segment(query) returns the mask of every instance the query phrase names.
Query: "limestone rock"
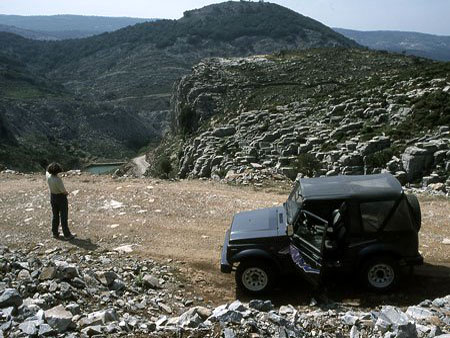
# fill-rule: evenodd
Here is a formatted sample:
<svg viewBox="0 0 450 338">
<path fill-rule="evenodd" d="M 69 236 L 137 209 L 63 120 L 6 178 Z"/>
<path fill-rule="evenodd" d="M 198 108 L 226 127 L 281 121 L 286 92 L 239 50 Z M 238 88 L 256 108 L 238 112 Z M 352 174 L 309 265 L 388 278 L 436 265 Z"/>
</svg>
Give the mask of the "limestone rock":
<svg viewBox="0 0 450 338">
<path fill-rule="evenodd" d="M 50 326 L 56 330 L 61 333 L 66 331 L 69 326 L 72 322 L 73 317 L 71 313 L 64 309 L 63 305 L 59 305 L 45 311 L 45 317 L 47 322 Z"/>
<path fill-rule="evenodd" d="M 8 288 L 3 291 L 3 292 L 0 297 L 0 308 L 4 308 L 12 306 L 19 307 L 23 302 L 22 298 L 17 290 L 12 288 Z"/>
</svg>

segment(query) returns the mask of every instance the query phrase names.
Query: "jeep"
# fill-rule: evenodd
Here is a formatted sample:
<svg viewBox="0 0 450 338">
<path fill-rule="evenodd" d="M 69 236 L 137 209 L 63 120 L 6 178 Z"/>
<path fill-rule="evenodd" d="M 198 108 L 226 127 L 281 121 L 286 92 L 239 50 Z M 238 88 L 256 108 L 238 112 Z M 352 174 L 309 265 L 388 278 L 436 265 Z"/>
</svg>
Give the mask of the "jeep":
<svg viewBox="0 0 450 338">
<path fill-rule="evenodd" d="M 418 235 L 421 225 L 421 213 L 419 203 L 415 195 L 405 193 L 399 181 L 389 173 L 374 175 L 321 177 L 317 178 L 302 178 L 296 181 L 287 201 L 281 206 L 239 213 L 234 216 L 231 227 L 227 230 L 221 256 L 221 272 L 230 273 L 235 270 L 235 278 L 238 287 L 248 293 L 255 294 L 263 293 L 271 288 L 280 275 L 298 272 L 307 280 L 317 286 L 322 285 L 324 275 L 337 272 L 356 273 L 365 285 L 375 291 L 388 291 L 396 286 L 400 278 L 401 267 L 423 264 L 423 258 L 418 251 Z"/>
</svg>

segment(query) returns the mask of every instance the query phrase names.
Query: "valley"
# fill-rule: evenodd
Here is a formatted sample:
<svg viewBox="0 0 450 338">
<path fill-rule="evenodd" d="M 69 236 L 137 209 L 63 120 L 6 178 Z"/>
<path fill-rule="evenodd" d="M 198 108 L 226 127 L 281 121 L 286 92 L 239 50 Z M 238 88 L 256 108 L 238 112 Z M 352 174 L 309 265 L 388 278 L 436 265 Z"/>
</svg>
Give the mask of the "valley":
<svg viewBox="0 0 450 338">
<path fill-rule="evenodd" d="M 56 41 L 40 41 L 30 40 L 8 33 L 0 33 L 0 70 L 0 76 L 8 85 L 0 93 L 0 119 L 4 120 L 4 130 L 16 141 L 0 150 L 0 163 L 17 170 L 37 170 L 45 162 L 57 160 L 69 168 L 106 158 L 128 159 L 145 146 L 159 141 L 169 131 L 172 117 L 170 98 L 175 81 L 190 72 L 191 67 L 205 57 L 220 56 L 242 56 L 271 53 L 283 49 L 302 49 L 314 47 L 357 47 L 357 44 L 318 22 L 275 4 L 240 2 L 227 2 L 187 12 L 180 20 L 165 20 L 143 23 L 84 39 Z M 40 153 L 36 156 L 27 152 L 33 144 Z M 26 119 L 17 120 L 18 110 L 25 110 Z M 44 117 L 53 117 L 51 123 L 38 123 Z M 273 22 L 284 21 L 284 25 L 274 27 Z M 39 134 L 36 138 L 28 139 L 32 134 Z M 8 154 L 13 152 L 17 154 L 13 159 Z M 46 152 L 49 147 L 59 150 Z"/>
</svg>

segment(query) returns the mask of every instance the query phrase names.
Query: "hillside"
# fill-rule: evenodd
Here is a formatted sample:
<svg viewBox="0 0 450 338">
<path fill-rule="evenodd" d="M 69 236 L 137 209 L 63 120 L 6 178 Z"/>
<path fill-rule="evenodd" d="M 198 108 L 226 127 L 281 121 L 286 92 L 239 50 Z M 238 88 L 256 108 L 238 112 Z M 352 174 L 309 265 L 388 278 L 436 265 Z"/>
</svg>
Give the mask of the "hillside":
<svg viewBox="0 0 450 338">
<path fill-rule="evenodd" d="M 442 36 L 412 32 L 390 31 L 360 31 L 338 28 L 334 28 L 335 31 L 357 42 L 362 45 L 373 49 L 390 51 L 400 53 L 404 53 L 408 55 L 413 55 L 441 61 L 450 61 L 450 36 Z"/>
<path fill-rule="evenodd" d="M 110 17 L 92 16 L 70 15 L 34 16 L 4 15 L 0 15 L 0 31 L 9 32 L 17 34 L 27 38 L 39 40 L 56 40 L 82 38 L 116 30 L 139 23 L 156 20 L 152 19 L 117 17 Z"/>
<path fill-rule="evenodd" d="M 307 175 L 368 174 L 388 170 L 404 183 L 419 182 L 426 185 L 437 184 L 434 188 L 444 190 L 449 187 L 450 153 L 450 63 L 440 63 L 417 58 L 372 51 L 343 49 L 320 49 L 294 53 L 281 53 L 265 57 L 257 57 L 207 60 L 194 67 L 192 74 L 183 78 L 178 85 L 175 94 L 174 136 L 164 146 L 173 151 L 166 153 L 179 177 L 209 177 L 243 181 L 260 180 L 265 177 L 283 174 L 293 179 L 299 172 Z"/>
<path fill-rule="evenodd" d="M 96 111 L 98 106 L 109 112 L 101 118 L 104 129 L 120 128 L 124 130 L 133 130 L 136 120 L 143 132 L 129 135 L 124 133 L 119 137 L 114 133 L 107 133 L 106 138 L 96 138 L 97 131 L 87 128 L 85 132 L 96 144 L 74 146 L 76 150 L 87 152 L 87 157 L 116 158 L 129 154 L 148 144 L 159 140 L 167 132 L 170 115 L 170 98 L 174 82 L 182 76 L 189 73 L 192 66 L 203 58 L 213 56 L 244 56 L 288 49 L 301 49 L 313 47 L 349 47 L 357 45 L 318 22 L 275 4 L 244 2 L 227 2 L 188 12 L 179 20 L 163 20 L 145 23 L 84 39 L 46 42 L 29 40 L 8 33 L 0 33 L 0 54 L 22 63 L 27 70 L 64 88 L 65 113 L 58 115 L 59 123 L 69 129 L 78 130 L 81 119 L 72 120 L 73 112 L 79 111 L 87 121 L 91 117 L 84 111 Z M 23 97 L 14 102 L 4 103 L 3 110 L 14 112 L 14 105 L 22 105 Z M 17 130 L 16 121 L 9 120 L 7 114 L 3 114 L 13 130 Z M 7 161 L 2 163 L 12 166 L 20 165 L 15 161 Z M 40 111 L 41 106 L 30 99 L 31 105 Z M 124 112 L 134 118 L 125 118 Z M 35 141 L 37 148 L 42 143 Z M 87 109 L 78 108 L 79 104 Z M 22 170 L 26 163 L 21 163 Z"/>
<path fill-rule="evenodd" d="M 39 40 L 57 40 L 59 39 L 55 36 L 51 35 L 51 33 L 47 33 L 34 31 L 20 28 L 13 26 L 6 25 L 0 24 L 0 32 L 12 33 L 23 37 L 28 39 Z"/>
</svg>

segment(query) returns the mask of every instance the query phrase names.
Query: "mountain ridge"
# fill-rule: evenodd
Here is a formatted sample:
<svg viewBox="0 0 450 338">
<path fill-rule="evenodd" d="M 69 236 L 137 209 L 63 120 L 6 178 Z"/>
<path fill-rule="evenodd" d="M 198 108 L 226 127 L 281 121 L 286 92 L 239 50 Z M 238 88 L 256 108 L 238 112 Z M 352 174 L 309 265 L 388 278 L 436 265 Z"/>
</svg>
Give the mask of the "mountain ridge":
<svg viewBox="0 0 450 338">
<path fill-rule="evenodd" d="M 450 36 L 438 35 L 416 32 L 394 31 L 385 30 L 369 31 L 362 31 L 339 28 L 332 28 L 336 31 L 364 46 L 374 49 L 383 50 L 428 58 L 440 61 L 450 61 Z"/>
<path fill-rule="evenodd" d="M 167 132 L 171 116 L 170 98 L 175 81 L 190 72 L 192 66 L 205 57 L 220 56 L 243 56 L 268 53 L 285 49 L 300 49 L 329 46 L 358 47 L 356 43 L 342 36 L 320 23 L 277 5 L 265 3 L 229 2 L 194 11 L 196 15 L 189 14 L 178 20 L 163 20 L 143 23 L 83 39 L 56 41 L 39 41 L 29 40 L 7 33 L 0 33 L 0 55 L 16 60 L 25 65 L 25 71 L 50 81 L 56 87 L 61 85 L 65 92 L 50 95 L 34 91 L 31 97 L 29 92 L 19 88 L 8 101 L 3 102 L 3 110 L 13 112 L 25 94 L 28 100 L 46 101 L 57 110 L 64 109 L 69 116 L 81 109 L 77 103 L 81 101 L 87 107 L 102 107 L 104 126 L 122 121 L 125 130 L 132 129 L 135 122 L 143 129 L 137 136 L 109 133 L 104 129 L 97 141 L 105 146 L 91 144 L 87 147 L 76 141 L 77 137 L 95 141 L 96 128 L 89 129 L 89 123 L 82 122 L 84 127 L 63 125 L 59 127 L 73 130 L 71 138 L 65 138 L 59 133 L 57 143 L 69 142 L 69 147 L 84 153 L 82 162 L 91 161 L 97 157 L 112 158 L 135 152 L 147 144 L 158 141 Z M 38 114 L 42 104 L 29 105 L 31 115 Z M 132 125 L 126 126 L 127 121 L 119 117 L 125 111 Z M 66 120 L 65 114 L 56 114 L 59 119 Z M 227 31 L 222 28 L 234 26 L 235 30 Z M 117 153 L 111 152 L 117 144 Z M 43 135 L 52 133 L 50 128 Z M 87 121 L 87 115 L 79 121 Z M 71 119 L 67 118 L 67 122 L 74 123 Z M 271 17 L 273 22 L 264 19 Z M 61 106 L 64 100 L 69 103 Z M 110 149 L 106 153 L 101 149 Z M 218 13 L 209 14 L 211 10 Z M 54 109 L 48 112 L 54 114 Z"/>
<path fill-rule="evenodd" d="M 0 14 L 0 25 L 13 26 L 26 32 L 22 32 L 26 37 L 40 34 L 49 38 L 44 40 L 56 40 L 82 38 L 107 32 L 114 31 L 127 26 L 148 21 L 153 21 L 157 19 L 136 18 L 126 17 L 113 17 L 63 14 L 43 16 L 39 15 L 28 16 Z M 41 37 L 39 40 L 43 40 Z"/>
</svg>

